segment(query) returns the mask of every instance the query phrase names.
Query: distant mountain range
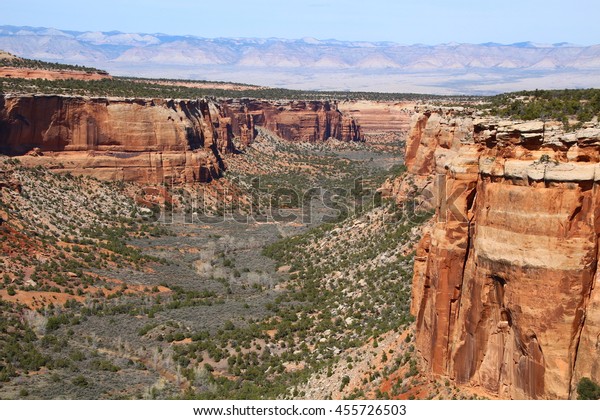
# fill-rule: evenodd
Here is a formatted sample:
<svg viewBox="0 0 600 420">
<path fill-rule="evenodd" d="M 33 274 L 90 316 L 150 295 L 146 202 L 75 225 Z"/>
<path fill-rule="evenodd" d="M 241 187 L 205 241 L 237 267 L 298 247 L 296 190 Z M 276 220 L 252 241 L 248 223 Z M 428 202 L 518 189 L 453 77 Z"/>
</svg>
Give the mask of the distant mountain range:
<svg viewBox="0 0 600 420">
<path fill-rule="evenodd" d="M 406 91 L 426 93 L 495 93 L 500 91 L 530 88 L 572 88 L 600 86 L 600 45 L 584 46 L 562 43 L 549 45 L 527 42 L 505 45 L 494 43 L 478 44 L 404 45 L 388 42 L 349 42 L 308 38 L 298 40 L 243 38 L 215 38 L 112 32 L 82 32 L 30 27 L 0 26 L 0 49 L 28 58 L 99 67 L 118 75 L 222 80 L 303 89 Z"/>
</svg>

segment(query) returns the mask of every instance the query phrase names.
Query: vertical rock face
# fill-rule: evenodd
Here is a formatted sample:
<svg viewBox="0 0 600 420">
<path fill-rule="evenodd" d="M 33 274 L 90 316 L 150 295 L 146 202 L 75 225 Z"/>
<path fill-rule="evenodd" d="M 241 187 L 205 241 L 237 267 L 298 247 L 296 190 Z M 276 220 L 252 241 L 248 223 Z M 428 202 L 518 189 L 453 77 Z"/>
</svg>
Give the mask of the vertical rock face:
<svg viewBox="0 0 600 420">
<path fill-rule="evenodd" d="M 131 100 L 51 96 L 20 96 L 16 97 L 0 97 L 0 152 L 12 155 L 22 155 L 35 151 L 34 156 L 23 156 L 24 163 L 58 165 L 72 172 L 89 174 L 104 179 L 118 179 L 147 182 L 162 182 L 168 179 L 178 182 L 208 181 L 219 176 L 224 167 L 221 154 L 232 150 L 230 119 L 222 114 L 217 104 L 208 101 L 140 100 Z"/>
<path fill-rule="evenodd" d="M 600 283 L 598 269 L 598 236 L 600 232 L 600 129 L 591 127 L 565 135 L 556 124 L 538 122 L 522 123 L 454 116 L 447 112 L 426 112 L 415 115 L 407 147 L 408 177 L 431 191 L 436 212 L 433 222 L 419 244 L 414 269 L 412 311 L 417 320 L 417 346 L 432 372 L 452 377 L 458 382 L 481 386 L 503 398 L 574 398 L 577 381 L 585 375 L 600 383 Z"/>
<path fill-rule="evenodd" d="M 241 141 L 247 144 L 255 137 L 255 127 L 260 126 L 270 130 L 279 136 L 290 141 L 302 141 L 307 142 L 324 141 L 330 138 L 334 138 L 344 141 L 362 141 L 363 137 L 359 126 L 355 119 L 340 112 L 336 104 L 325 101 L 266 101 L 249 99 L 223 101 L 222 105 L 225 115 L 231 118 L 231 124 L 234 134 L 240 137 Z"/>
<path fill-rule="evenodd" d="M 397 102 L 381 101 L 353 100 L 338 102 L 338 108 L 343 114 L 354 118 L 360 122 L 361 131 L 370 134 L 377 134 L 389 132 L 407 132 L 410 128 L 410 122 L 416 102 Z"/>
</svg>

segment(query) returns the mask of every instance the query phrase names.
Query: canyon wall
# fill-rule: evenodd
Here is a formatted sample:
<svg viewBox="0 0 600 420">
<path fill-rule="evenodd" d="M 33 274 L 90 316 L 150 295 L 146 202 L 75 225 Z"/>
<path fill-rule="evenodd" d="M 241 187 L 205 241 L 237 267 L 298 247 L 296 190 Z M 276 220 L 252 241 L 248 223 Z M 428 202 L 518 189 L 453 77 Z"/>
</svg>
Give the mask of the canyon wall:
<svg viewBox="0 0 600 420">
<path fill-rule="evenodd" d="M 31 95 L 15 96 L 0 96 L 0 153 L 18 156 L 25 165 L 41 165 L 75 174 L 91 175 L 100 179 L 133 181 L 147 183 L 173 182 L 178 183 L 207 182 L 219 176 L 225 168 L 224 155 L 234 151 L 233 137 L 237 137 L 246 145 L 250 144 L 256 135 L 256 127 L 261 126 L 290 141 L 324 141 L 331 137 L 345 141 L 361 141 L 363 138 L 356 120 L 341 113 L 333 103 L 317 101 L 265 101 L 248 99 L 215 101 L 210 100 L 119 99 L 71 97 L 55 95 Z"/>
<path fill-rule="evenodd" d="M 252 99 L 232 99 L 221 102 L 225 115 L 231 118 L 231 123 L 234 134 L 245 144 L 249 144 L 256 134 L 255 128 L 259 126 L 268 129 L 280 137 L 289 141 L 309 142 L 324 141 L 330 138 L 334 138 L 343 141 L 362 141 L 363 139 L 360 126 L 354 118 L 343 113 L 338 109 L 337 104 L 326 101 L 271 101 Z"/>
<path fill-rule="evenodd" d="M 218 105 L 210 101 L 138 100 L 33 95 L 0 97 L 0 153 L 12 155 L 21 155 L 20 160 L 27 165 L 42 165 L 79 174 L 91 175 L 101 179 L 120 180 L 159 183 L 171 179 L 175 182 L 206 182 L 218 176 L 224 168 L 221 153 L 233 150 L 229 119 L 220 113 Z"/>
<path fill-rule="evenodd" d="M 429 369 L 435 374 L 446 375 L 460 383 L 483 387 L 502 398 L 576 398 L 576 383 L 584 376 L 600 383 L 600 299 L 598 241 L 600 230 L 600 129 L 591 125 L 574 133 L 563 133 L 561 124 L 537 122 L 518 123 L 437 110 L 414 114 L 406 147 L 408 172 L 395 191 L 403 199 L 408 190 L 419 192 L 437 210 L 418 247 L 414 269 L 412 312 L 416 317 L 417 347 Z"/>
<path fill-rule="evenodd" d="M 369 134 L 378 134 L 388 132 L 407 132 L 410 128 L 411 117 L 414 112 L 415 102 L 399 102 L 377 101 L 357 100 L 359 101 L 342 101 L 338 103 L 338 108 L 343 114 L 353 118 L 360 122 L 361 133 Z"/>
</svg>

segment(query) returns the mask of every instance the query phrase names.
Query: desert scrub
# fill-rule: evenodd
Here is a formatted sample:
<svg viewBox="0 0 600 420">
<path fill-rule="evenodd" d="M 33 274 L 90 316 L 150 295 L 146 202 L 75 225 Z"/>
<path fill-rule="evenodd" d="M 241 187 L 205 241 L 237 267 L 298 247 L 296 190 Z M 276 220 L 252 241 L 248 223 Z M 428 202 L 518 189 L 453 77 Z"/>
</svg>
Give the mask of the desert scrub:
<svg viewBox="0 0 600 420">
<path fill-rule="evenodd" d="M 0 381 L 5 382 L 18 375 L 38 370 L 51 362 L 50 358 L 42 354 L 38 349 L 39 341 L 34 331 L 26 324 L 23 322 L 20 312 L 25 308 L 0 300 Z"/>
<path fill-rule="evenodd" d="M 264 248 L 264 254 L 276 260 L 279 265 L 290 265 L 297 275 L 285 282 L 285 291 L 266 307 L 273 314 L 248 326 L 240 326 L 230 323 L 215 333 L 204 333 L 203 339 L 187 345 L 177 346 L 175 359 L 187 367 L 208 359 L 214 363 L 226 359 L 228 374 L 234 376 L 236 380 L 211 373 L 211 382 L 215 391 L 193 391 L 191 395 L 200 398 L 271 398 L 284 395 L 311 375 L 339 362 L 339 355 L 343 350 L 360 346 L 368 339 L 393 330 L 400 331 L 413 320 L 409 313 L 410 287 L 413 257 L 410 244 L 418 239 L 411 230 L 417 224 L 426 220 L 431 214 L 417 214 L 410 218 L 397 217 L 396 210 L 390 206 L 373 210 L 357 218 L 351 218 L 339 223 L 323 224 L 303 234 L 283 239 Z M 394 223 L 376 223 L 357 229 L 366 219 L 377 220 L 394 219 Z M 413 359 L 406 359 L 411 377 L 416 373 Z M 302 369 L 287 371 L 289 364 L 302 364 Z M 268 349 L 257 350 L 261 341 L 267 342 Z M 350 383 L 343 379 L 339 389 L 343 389 Z M 274 335 L 267 335 L 264 331 L 274 331 Z"/>
</svg>

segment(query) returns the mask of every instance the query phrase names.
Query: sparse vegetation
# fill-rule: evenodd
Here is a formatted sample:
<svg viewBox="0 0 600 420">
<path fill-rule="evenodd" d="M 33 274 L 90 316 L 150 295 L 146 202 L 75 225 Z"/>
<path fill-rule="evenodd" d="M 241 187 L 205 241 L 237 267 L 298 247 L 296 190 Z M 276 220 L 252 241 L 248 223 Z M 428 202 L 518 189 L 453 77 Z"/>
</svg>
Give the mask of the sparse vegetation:
<svg viewBox="0 0 600 420">
<path fill-rule="evenodd" d="M 580 127 L 582 123 L 589 121 L 595 116 L 600 116 L 600 89 L 567 89 L 563 90 L 546 90 L 524 91 L 503 94 L 492 97 L 489 104 L 483 106 L 489 108 L 491 114 L 503 117 L 511 117 L 525 120 L 544 119 L 562 121 L 567 129 L 571 128 L 570 120 L 575 120 L 574 128 Z"/>
<path fill-rule="evenodd" d="M 51 70 L 74 71 L 80 71 L 88 73 L 97 73 L 106 74 L 106 72 L 96 68 L 77 65 L 73 65 L 49 62 L 38 60 L 27 59 L 18 57 L 13 58 L 4 58 L 0 59 L 0 67 L 8 67 L 23 68 L 41 70 Z"/>
<path fill-rule="evenodd" d="M 93 80 L 59 80 L 53 81 L 38 79 L 0 78 L 0 92 L 11 93 L 31 93 L 85 95 L 148 98 L 176 98 L 186 99 L 202 97 L 231 98 L 250 98 L 274 100 L 286 99 L 291 100 L 379 100 L 390 101 L 413 100 L 469 101 L 475 98 L 471 96 L 446 96 L 403 93 L 319 91 L 294 90 L 278 88 L 267 88 L 257 89 L 253 87 L 247 89 L 209 88 L 190 87 L 184 84 L 173 83 L 159 84 L 152 80 L 117 77 L 111 79 Z"/>
</svg>

